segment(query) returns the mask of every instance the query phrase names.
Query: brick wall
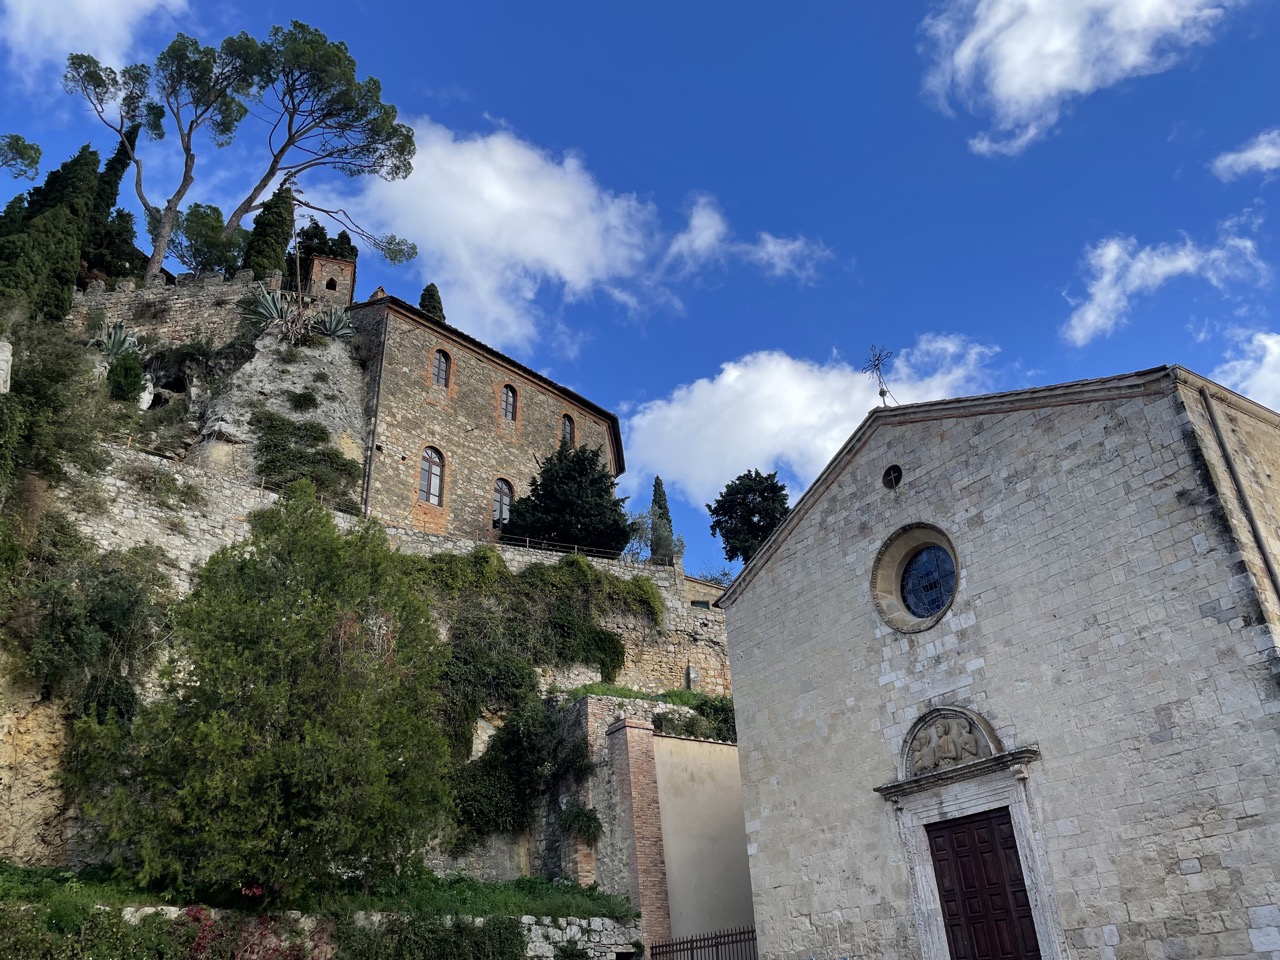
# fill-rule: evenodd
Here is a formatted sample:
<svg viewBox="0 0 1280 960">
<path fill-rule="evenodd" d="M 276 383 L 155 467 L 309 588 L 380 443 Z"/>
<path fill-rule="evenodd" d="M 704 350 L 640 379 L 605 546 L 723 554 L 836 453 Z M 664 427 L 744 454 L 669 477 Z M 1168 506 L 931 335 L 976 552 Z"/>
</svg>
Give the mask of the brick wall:
<svg viewBox="0 0 1280 960">
<path fill-rule="evenodd" d="M 627 880 L 626 894 L 641 913 L 640 924 L 644 941 L 648 943 L 671 938 L 671 930 L 662 829 L 653 746 L 653 723 L 627 717 L 614 723 L 608 730 L 609 760 L 615 781 L 618 799 L 618 818 L 626 856 Z"/>
</svg>

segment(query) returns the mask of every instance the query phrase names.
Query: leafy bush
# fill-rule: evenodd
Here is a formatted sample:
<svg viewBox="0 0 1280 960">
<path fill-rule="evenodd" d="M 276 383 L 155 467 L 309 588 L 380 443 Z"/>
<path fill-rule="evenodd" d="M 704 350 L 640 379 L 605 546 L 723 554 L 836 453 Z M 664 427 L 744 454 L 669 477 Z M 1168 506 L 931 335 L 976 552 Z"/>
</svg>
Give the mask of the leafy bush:
<svg viewBox="0 0 1280 960">
<path fill-rule="evenodd" d="M 337 936 L 343 957 L 352 960 L 524 960 L 527 943 L 520 921 L 511 917 L 489 917 L 480 922 L 461 920 L 449 922 L 440 918 L 412 915 L 386 917 L 376 929 L 367 929 L 349 922 L 339 927 Z"/>
<path fill-rule="evenodd" d="M 588 808 L 576 801 L 572 801 L 557 814 L 557 823 L 567 836 L 581 840 L 592 846 L 596 844 L 603 832 L 603 826 L 595 809 Z"/>
<path fill-rule="evenodd" d="M 143 389 L 144 368 L 140 356 L 135 352 L 121 354 L 112 361 L 107 372 L 106 380 L 111 400 L 135 402 Z"/>
<path fill-rule="evenodd" d="M 457 823 L 459 830 L 454 849 L 464 851 L 478 840 L 492 833 L 519 833 L 532 826 L 540 802 L 556 784 L 582 782 L 594 769 L 584 737 L 567 735 L 560 711 L 535 697 L 524 702 L 507 719 L 490 740 L 483 757 L 456 768 L 454 778 L 457 801 Z"/>
<path fill-rule="evenodd" d="M 554 960 L 590 960 L 590 955 L 588 951 L 579 945 L 577 941 L 571 940 L 557 945 L 554 949 Z"/>
<path fill-rule="evenodd" d="M 301 479 L 312 482 L 319 496 L 331 502 L 333 506 L 348 512 L 358 512 L 358 507 L 350 491 L 361 475 L 361 465 L 347 458 L 330 440 L 329 430 L 316 421 L 296 422 L 271 411 L 259 409 L 251 416 L 250 425 L 259 434 L 255 450 L 255 466 L 257 474 L 275 486 L 282 487 Z"/>
<path fill-rule="evenodd" d="M 699 739 L 707 739 L 736 744 L 736 725 L 732 696 L 712 696 L 695 691 L 677 690 L 668 692 L 661 697 L 665 702 L 690 707 L 696 712 L 692 715 L 669 712 L 656 715 L 654 719 L 655 730 L 662 733 Z"/>
<path fill-rule="evenodd" d="M 283 394 L 290 408 L 297 412 L 306 412 L 316 409 L 319 405 L 319 400 L 315 392 L 309 389 L 298 391 L 286 389 Z"/>
<path fill-rule="evenodd" d="M 161 696 L 140 707 L 131 729 L 109 717 L 102 725 L 86 718 L 75 725 L 75 753 L 66 781 L 89 815 L 103 823 L 103 842 L 137 856 L 139 882 L 161 884 L 177 893 L 249 891 L 250 898 L 281 899 L 421 867 L 421 848 L 447 812 L 446 749 L 436 716 L 441 652 L 428 607 L 376 524 L 342 535 L 308 484 L 296 484 L 274 508 L 252 515 L 250 539 L 214 554 L 203 568 L 197 587 L 174 611 L 180 662 L 163 671 Z"/>
<path fill-rule="evenodd" d="M 153 546 L 97 553 L 61 516 L 45 515 L 37 536 L 26 553 L 18 580 L 22 585 L 15 598 L 5 628 L 25 654 L 25 674 L 49 694 L 68 697 L 74 712 L 92 712 L 102 717 L 112 710 L 124 717 L 132 716 L 137 702 L 130 680 L 144 677 L 168 628 L 169 581 L 159 567 L 164 556 Z"/>
</svg>

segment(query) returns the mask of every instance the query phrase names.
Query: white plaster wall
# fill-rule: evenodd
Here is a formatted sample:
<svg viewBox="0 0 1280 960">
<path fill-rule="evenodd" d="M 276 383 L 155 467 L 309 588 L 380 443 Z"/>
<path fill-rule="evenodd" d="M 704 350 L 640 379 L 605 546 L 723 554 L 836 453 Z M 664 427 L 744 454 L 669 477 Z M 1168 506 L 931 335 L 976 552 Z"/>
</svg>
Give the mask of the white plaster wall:
<svg viewBox="0 0 1280 960">
<path fill-rule="evenodd" d="M 935 419 L 923 414 L 884 421 L 727 610 L 755 909 L 762 958 L 920 957 L 905 856 L 892 806 L 871 789 L 896 778 L 895 759 L 910 724 L 928 709 L 949 703 L 969 707 L 989 719 L 1008 748 L 1037 744 L 1042 752 L 1026 783 L 1030 826 L 1043 846 L 1070 956 L 1111 958 L 1269 957 L 1280 948 L 1280 779 L 1277 687 L 1267 668 L 1269 642 L 1253 585 L 1211 490 L 1204 489 L 1186 410 L 1170 385 L 1121 399 Z M 924 521 L 946 530 L 959 554 L 959 587 L 953 607 L 933 629 L 914 635 L 895 634 L 878 619 L 869 596 L 872 565 L 878 546 L 904 524 Z M 882 472 L 896 462 L 905 476 L 896 492 L 881 485 Z"/>
</svg>

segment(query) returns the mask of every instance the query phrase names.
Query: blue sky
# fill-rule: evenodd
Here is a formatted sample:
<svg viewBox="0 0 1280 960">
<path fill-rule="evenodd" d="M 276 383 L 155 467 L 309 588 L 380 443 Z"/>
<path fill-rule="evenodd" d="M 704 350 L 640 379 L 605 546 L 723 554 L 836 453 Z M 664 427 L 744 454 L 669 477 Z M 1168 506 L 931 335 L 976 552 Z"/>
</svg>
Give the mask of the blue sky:
<svg viewBox="0 0 1280 960">
<path fill-rule="evenodd" d="M 1280 6 L 1273 0 L 945 0 L 885 3 L 609 3 L 333 4 L 309 3 L 305 20 L 346 43 L 418 134 L 414 175 L 402 182 L 314 180 L 309 191 L 340 198 L 368 224 L 415 240 L 420 260 L 398 269 L 362 257 L 360 294 L 380 285 L 412 301 L 428 279 L 439 283 L 449 320 L 621 414 L 630 468 L 621 485 L 643 507 L 655 472 L 665 478 L 690 573 L 723 563 L 701 505 L 743 469 L 777 470 L 797 496 L 878 398 L 860 369 L 873 343 L 894 351 L 887 380 L 899 402 L 1025 387 L 1180 362 L 1272 406 L 1280 406 L 1280 344 L 1276 276 L 1280 258 Z M 116 64 L 151 58 L 180 29 L 211 43 L 242 29 L 260 37 L 296 9 L 282 4 L 169 0 L 0 0 L 5 92 L 0 132 L 18 132 L 44 145 L 47 168 L 88 140 L 109 152 L 110 136 L 57 85 L 67 52 L 92 52 Z M 246 125 L 235 148 L 203 151 L 191 199 L 231 206 L 256 168 L 257 131 Z M 174 161 L 162 143 L 151 148 L 149 174 L 162 189 Z"/>
</svg>

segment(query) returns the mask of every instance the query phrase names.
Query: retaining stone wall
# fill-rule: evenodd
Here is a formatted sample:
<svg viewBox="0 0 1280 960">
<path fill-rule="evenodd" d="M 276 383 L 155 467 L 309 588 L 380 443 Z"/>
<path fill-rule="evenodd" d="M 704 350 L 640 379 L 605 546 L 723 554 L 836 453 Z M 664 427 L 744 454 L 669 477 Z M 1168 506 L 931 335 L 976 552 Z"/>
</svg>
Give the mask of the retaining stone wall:
<svg viewBox="0 0 1280 960">
<path fill-rule="evenodd" d="M 215 348 L 234 340 L 241 324 L 237 302 L 249 295 L 258 282 L 254 281 L 252 271 L 241 270 L 229 281 L 216 274 L 207 274 L 198 278 L 189 274 L 179 276 L 175 285 L 166 285 L 160 276 L 144 287 L 136 287 L 132 281 L 120 281 L 114 290 L 108 291 L 102 281 L 95 281 L 84 291 L 76 291 L 68 321 L 95 336 L 102 318 L 110 324 L 123 323 L 127 332 L 145 338 L 151 343 L 180 344 L 210 339 Z M 280 290 L 280 273 L 274 272 L 261 282 L 270 290 Z"/>
</svg>

